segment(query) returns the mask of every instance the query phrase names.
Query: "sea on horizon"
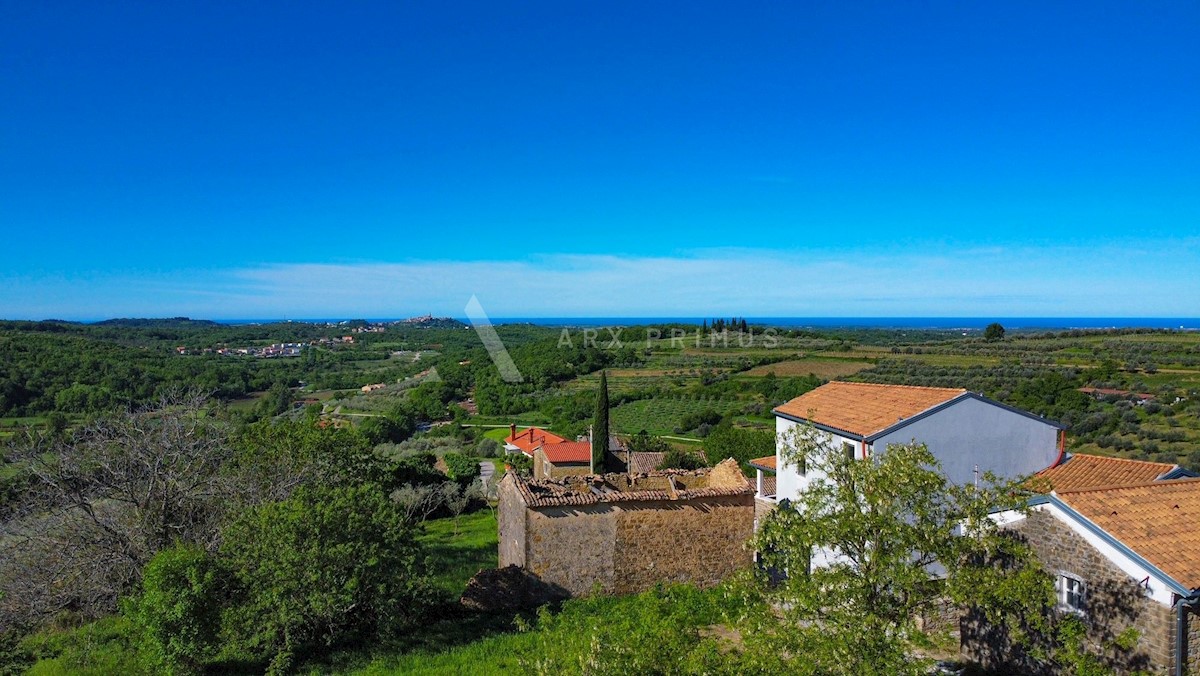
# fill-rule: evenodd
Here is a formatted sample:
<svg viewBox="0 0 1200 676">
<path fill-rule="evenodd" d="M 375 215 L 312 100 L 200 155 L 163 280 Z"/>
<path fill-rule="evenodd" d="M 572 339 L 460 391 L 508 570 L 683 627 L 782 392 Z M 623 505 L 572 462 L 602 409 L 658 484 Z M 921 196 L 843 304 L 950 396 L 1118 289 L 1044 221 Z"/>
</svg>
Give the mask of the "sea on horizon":
<svg viewBox="0 0 1200 676">
<path fill-rule="evenodd" d="M 749 324 L 787 328 L 864 328 L 887 329 L 979 330 L 996 321 L 1011 330 L 1043 329 L 1047 330 L 1139 328 L 1183 330 L 1193 331 L 1200 330 L 1200 318 L 1104 317 L 745 317 Z M 628 326 L 662 324 L 700 324 L 705 321 L 711 321 L 715 317 L 497 317 L 491 319 L 491 324 L 531 324 L 545 326 L 580 327 Z M 276 319 L 228 319 L 215 321 L 224 324 L 260 324 L 290 321 L 312 323 L 325 323 L 361 319 L 372 322 L 396 322 L 405 318 L 379 318 L 354 317 L 348 318 Z M 465 323 L 469 320 L 463 317 L 454 317 Z"/>
</svg>

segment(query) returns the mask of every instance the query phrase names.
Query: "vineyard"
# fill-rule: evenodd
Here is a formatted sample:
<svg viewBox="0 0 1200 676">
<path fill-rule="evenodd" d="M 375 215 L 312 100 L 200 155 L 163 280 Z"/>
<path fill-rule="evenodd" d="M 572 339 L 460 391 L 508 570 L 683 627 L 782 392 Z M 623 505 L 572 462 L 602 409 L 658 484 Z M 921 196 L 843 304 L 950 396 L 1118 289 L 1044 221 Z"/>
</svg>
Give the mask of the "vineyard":
<svg viewBox="0 0 1200 676">
<path fill-rule="evenodd" d="M 681 433 L 680 424 L 684 417 L 690 414 L 700 414 L 706 411 L 714 411 L 723 415 L 738 412 L 746 403 L 733 400 L 716 400 L 669 398 L 654 398 L 626 403 L 613 409 L 611 418 L 614 431 L 623 434 L 634 434 L 642 430 L 661 435 L 672 435 Z"/>
</svg>

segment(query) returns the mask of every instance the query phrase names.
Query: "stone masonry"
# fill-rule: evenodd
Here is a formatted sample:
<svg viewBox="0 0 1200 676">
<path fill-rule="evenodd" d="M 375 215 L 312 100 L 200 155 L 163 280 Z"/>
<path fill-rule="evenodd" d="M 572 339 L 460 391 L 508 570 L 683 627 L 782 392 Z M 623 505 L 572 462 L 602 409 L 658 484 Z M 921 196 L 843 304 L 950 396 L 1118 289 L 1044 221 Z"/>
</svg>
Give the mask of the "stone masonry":
<svg viewBox="0 0 1200 676">
<path fill-rule="evenodd" d="M 1013 525 L 1012 529 L 1026 539 L 1047 571 L 1054 576 L 1064 572 L 1084 580 L 1086 587 L 1086 612 L 1083 618 L 1089 629 L 1089 640 L 1094 650 L 1103 652 L 1109 665 L 1122 673 L 1139 670 L 1164 673 L 1174 666 L 1175 611 L 1145 596 L 1138 584 L 1079 536 L 1048 512 L 1035 510 L 1028 518 Z M 1011 656 L 1011 646 L 997 644 L 1007 642 L 992 630 L 970 625 L 972 619 L 966 618 L 963 628 L 963 650 L 968 657 L 988 668 L 1004 668 L 1003 659 Z M 1200 622 L 1193 617 L 1190 623 L 1189 661 L 1194 674 L 1200 670 Z M 1103 648 L 1128 627 L 1133 627 L 1140 633 L 1137 645 L 1129 652 Z"/>
<path fill-rule="evenodd" d="M 747 544 L 752 535 L 755 506 L 752 487 L 731 459 L 710 470 L 687 472 L 676 470 L 635 475 L 615 474 L 528 482 L 511 473 L 501 482 L 499 514 L 500 566 L 517 565 L 534 575 L 554 597 L 581 596 L 597 591 L 609 594 L 637 593 L 660 583 L 692 582 L 706 587 L 753 563 Z"/>
</svg>

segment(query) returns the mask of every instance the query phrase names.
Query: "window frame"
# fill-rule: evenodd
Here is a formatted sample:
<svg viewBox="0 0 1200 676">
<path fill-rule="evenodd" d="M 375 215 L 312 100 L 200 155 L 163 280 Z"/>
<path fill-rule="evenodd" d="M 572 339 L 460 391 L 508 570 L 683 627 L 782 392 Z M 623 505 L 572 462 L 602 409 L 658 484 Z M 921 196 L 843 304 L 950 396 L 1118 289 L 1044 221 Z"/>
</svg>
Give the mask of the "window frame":
<svg viewBox="0 0 1200 676">
<path fill-rule="evenodd" d="M 856 446 L 853 442 L 843 441 L 842 448 L 843 453 L 846 459 L 852 461 L 857 459 L 857 450 Z"/>
<path fill-rule="evenodd" d="M 1085 615 L 1087 610 L 1088 586 L 1086 580 L 1079 575 L 1066 571 L 1059 571 L 1056 581 L 1055 587 L 1057 606 L 1061 611 Z"/>
</svg>

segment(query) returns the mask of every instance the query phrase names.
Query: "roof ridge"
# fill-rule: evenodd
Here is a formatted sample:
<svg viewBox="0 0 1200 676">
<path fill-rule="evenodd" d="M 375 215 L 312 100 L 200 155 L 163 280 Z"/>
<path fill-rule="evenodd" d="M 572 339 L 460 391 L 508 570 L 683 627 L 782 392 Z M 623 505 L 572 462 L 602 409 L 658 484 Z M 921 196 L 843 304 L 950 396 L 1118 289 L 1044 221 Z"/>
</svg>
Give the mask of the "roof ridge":
<svg viewBox="0 0 1200 676">
<path fill-rule="evenodd" d="M 1172 468 L 1180 466 L 1176 463 L 1166 463 L 1148 460 L 1144 460 L 1131 458 L 1124 458 L 1112 456 L 1107 456 L 1090 453 L 1072 453 L 1070 457 L 1067 461 L 1056 466 L 1061 466 L 1070 460 L 1076 457 L 1084 457 L 1125 462 L 1163 466 Z"/>
<path fill-rule="evenodd" d="M 1200 477 L 1187 477 L 1183 478 L 1166 480 L 1155 480 L 1124 484 L 1113 484 L 1109 485 L 1075 489 L 1069 489 L 1061 491 L 1053 491 L 1054 495 L 1075 494 L 1121 490 L 1139 488 L 1149 488 L 1167 487 L 1190 483 L 1200 483 Z"/>
<path fill-rule="evenodd" d="M 965 393 L 971 391 L 965 388 L 952 388 L 912 385 L 906 385 L 883 383 L 833 380 L 826 384 L 837 384 L 860 385 L 874 387 L 899 388 L 935 391 Z"/>
</svg>

